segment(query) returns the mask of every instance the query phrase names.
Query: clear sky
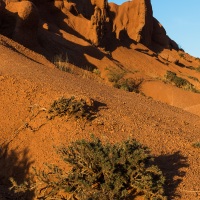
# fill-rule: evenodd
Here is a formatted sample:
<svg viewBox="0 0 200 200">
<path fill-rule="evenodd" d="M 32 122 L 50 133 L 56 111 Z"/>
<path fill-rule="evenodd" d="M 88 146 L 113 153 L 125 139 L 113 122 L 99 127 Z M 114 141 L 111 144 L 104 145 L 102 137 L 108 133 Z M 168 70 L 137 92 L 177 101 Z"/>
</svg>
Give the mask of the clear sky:
<svg viewBox="0 0 200 200">
<path fill-rule="evenodd" d="M 170 38 L 176 41 L 185 51 L 194 56 L 199 57 L 200 57 L 200 0 L 151 0 L 154 16 L 164 27 L 166 31 Z M 119 5 L 126 1 L 127 0 L 109 0 L 109 2 L 114 2 Z"/>
</svg>

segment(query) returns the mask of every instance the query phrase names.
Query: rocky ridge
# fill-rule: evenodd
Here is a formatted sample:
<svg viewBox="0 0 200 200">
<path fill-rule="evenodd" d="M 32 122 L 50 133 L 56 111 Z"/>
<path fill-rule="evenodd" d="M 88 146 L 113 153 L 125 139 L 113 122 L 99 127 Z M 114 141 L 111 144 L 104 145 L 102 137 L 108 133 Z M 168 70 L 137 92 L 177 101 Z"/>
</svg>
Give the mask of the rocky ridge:
<svg viewBox="0 0 200 200">
<path fill-rule="evenodd" d="M 107 0 L 89 0 L 85 1 L 69 0 L 42 1 L 36 0 L 29 1 L 1 0 L 0 16 L 1 20 L 0 33 L 5 35 L 15 40 L 28 47 L 39 45 L 38 42 L 41 38 L 40 30 L 43 29 L 43 24 L 47 24 L 49 28 L 46 28 L 50 31 L 52 24 L 53 24 L 60 28 L 64 26 L 62 22 L 63 20 L 65 24 L 65 29 L 72 29 L 94 45 L 109 48 L 110 39 L 123 41 L 128 39 L 133 42 L 140 43 L 152 48 L 158 45 L 164 48 L 172 48 L 178 50 L 177 44 L 168 37 L 165 30 L 159 22 L 154 18 L 150 0 L 136 0 L 127 2 L 119 6 L 113 3 L 108 3 Z"/>
<path fill-rule="evenodd" d="M 153 16 L 150 1 L 136 0 L 119 5 L 102 1 L 78 0 L 52 1 L 44 0 L 22 1 L 0 1 L 0 95 L 1 99 L 0 104 L 0 199 L 19 199 L 10 189 L 9 177 L 14 177 L 17 183 L 21 183 L 33 173 L 32 167 L 39 169 L 44 169 L 44 163 L 53 164 L 66 168 L 56 152 L 54 146 L 66 145 L 78 139 L 89 139 L 91 133 L 105 142 L 120 142 L 130 137 L 150 148 L 156 162 L 166 177 L 165 191 L 169 199 L 180 200 L 199 200 L 200 196 L 199 188 L 200 182 L 199 136 L 200 124 L 200 59 L 191 56 L 178 48 L 176 43 L 168 37 L 164 28 Z M 96 118 L 90 122 L 68 116 L 51 118 L 48 111 L 54 101 L 64 97 L 69 98 L 73 96 L 86 100 L 95 106 Z M 37 194 L 33 192 L 27 199 L 38 199 Z M 165 75 L 171 75 L 168 80 Z"/>
</svg>

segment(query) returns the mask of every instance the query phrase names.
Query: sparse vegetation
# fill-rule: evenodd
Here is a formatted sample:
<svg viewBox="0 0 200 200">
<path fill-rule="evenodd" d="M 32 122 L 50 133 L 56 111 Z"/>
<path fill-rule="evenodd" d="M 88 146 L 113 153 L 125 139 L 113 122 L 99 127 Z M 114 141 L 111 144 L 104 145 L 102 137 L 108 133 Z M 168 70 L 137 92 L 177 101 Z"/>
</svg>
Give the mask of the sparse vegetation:
<svg viewBox="0 0 200 200">
<path fill-rule="evenodd" d="M 125 71 L 110 70 L 109 69 L 108 78 L 109 81 L 114 83 L 115 84 L 119 82 L 121 78 L 122 79 L 124 77 L 125 73 Z"/>
<path fill-rule="evenodd" d="M 192 70 L 196 70 L 196 68 L 192 66 L 186 66 L 186 68 Z"/>
<path fill-rule="evenodd" d="M 93 69 L 93 73 L 99 76 L 101 75 L 101 73 L 99 69 Z"/>
<path fill-rule="evenodd" d="M 183 78 L 177 76 L 177 74 L 173 72 L 169 71 L 168 70 L 165 76 L 165 77 L 167 81 L 172 83 L 177 87 L 182 88 L 186 90 L 193 91 L 191 92 L 199 93 L 199 91 L 195 88 L 193 84 L 192 84 L 187 80 Z"/>
<path fill-rule="evenodd" d="M 113 82 L 113 86 L 119 89 L 121 89 L 126 91 L 139 93 L 139 88 L 142 82 L 141 80 L 136 80 L 129 78 L 124 78 L 125 74 L 125 72 L 123 71 L 114 71 L 108 70 L 111 72 L 108 75 L 108 80 L 111 82 Z"/>
<path fill-rule="evenodd" d="M 125 90 L 126 91 L 138 93 L 140 92 L 139 89 L 140 86 L 142 82 L 141 80 L 135 81 L 137 80 L 131 79 L 123 79 L 119 80 L 116 84 L 115 82 L 114 87 Z"/>
<path fill-rule="evenodd" d="M 55 116 L 59 116 L 61 117 L 65 115 L 73 116 L 76 118 L 85 118 L 90 120 L 94 118 L 94 110 L 92 106 L 93 105 L 88 105 L 85 100 L 81 99 L 80 100 L 74 99 L 76 98 L 72 96 L 71 98 L 67 98 L 63 97 L 58 99 L 59 100 L 55 100 L 48 110 L 48 112 L 50 115 L 50 119 L 54 118 Z"/>
<path fill-rule="evenodd" d="M 184 53 L 179 53 L 179 56 L 182 58 L 184 58 Z"/>
<path fill-rule="evenodd" d="M 187 77 L 195 81 L 199 82 L 199 79 L 195 77 L 191 76 L 189 76 Z"/>
<path fill-rule="evenodd" d="M 165 76 L 165 77 L 168 81 L 172 82 L 178 87 L 180 87 L 178 88 L 184 87 L 188 84 L 190 83 L 187 81 L 187 80 L 177 76 L 177 74 L 173 72 L 169 71 L 168 70 Z"/>
<path fill-rule="evenodd" d="M 193 143 L 192 146 L 196 148 L 200 148 L 200 142 L 195 142 L 197 143 Z"/>
<path fill-rule="evenodd" d="M 71 166 L 71 170 L 67 173 L 56 166 L 48 166 L 49 172 L 47 173 L 43 171 L 37 172 L 36 170 L 36 174 L 40 187 L 40 199 L 64 199 L 93 200 L 97 200 L 101 199 L 106 200 L 128 200 L 140 196 L 147 199 L 162 200 L 166 199 L 164 195 L 164 191 L 163 187 L 165 179 L 158 167 L 153 164 L 153 159 L 149 154 L 149 150 L 141 145 L 133 139 L 128 140 L 118 144 L 108 144 L 103 145 L 99 139 L 93 137 L 91 141 L 82 140 L 73 142 L 69 147 L 63 147 L 58 149 L 58 152 L 66 163 L 66 164 Z"/>
<path fill-rule="evenodd" d="M 64 56 L 60 54 L 61 55 L 58 55 L 54 56 L 53 60 L 52 61 L 53 63 L 59 70 L 70 73 L 73 73 L 73 66 L 72 68 L 69 64 L 69 59 L 67 54 Z"/>
<path fill-rule="evenodd" d="M 196 69 L 197 72 L 200 72 L 200 67 L 199 65 Z"/>
</svg>

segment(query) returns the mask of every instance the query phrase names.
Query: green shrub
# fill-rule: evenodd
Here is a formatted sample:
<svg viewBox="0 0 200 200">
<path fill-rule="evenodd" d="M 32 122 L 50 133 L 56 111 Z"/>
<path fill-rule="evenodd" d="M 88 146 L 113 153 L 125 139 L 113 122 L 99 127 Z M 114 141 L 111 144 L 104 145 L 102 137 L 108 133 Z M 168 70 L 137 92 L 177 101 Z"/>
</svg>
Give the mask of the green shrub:
<svg viewBox="0 0 200 200">
<path fill-rule="evenodd" d="M 189 82 L 187 80 L 177 76 L 176 73 L 169 71 L 167 71 L 166 76 L 165 76 L 167 80 L 174 83 L 177 87 L 182 88 L 180 87 L 185 87 Z"/>
<path fill-rule="evenodd" d="M 100 70 L 98 69 L 93 69 L 93 71 L 92 72 L 97 75 L 100 76 L 101 74 Z"/>
<path fill-rule="evenodd" d="M 99 139 L 94 139 L 93 141 L 89 142 L 83 140 L 75 142 L 68 148 L 63 149 L 60 151 L 65 161 L 73 166 L 71 173 L 69 175 L 69 185 L 71 189 L 79 199 L 108 199 L 112 200 L 115 199 L 126 199 L 132 196 L 144 195 L 148 198 L 162 199 L 163 191 L 163 187 L 164 179 L 161 172 L 157 167 L 151 164 L 151 159 L 146 148 L 143 147 L 134 140 L 129 140 L 120 144 L 112 145 L 111 144 L 103 145 Z"/>
<path fill-rule="evenodd" d="M 192 84 L 187 80 L 183 78 L 177 76 L 176 73 L 169 71 L 168 70 L 165 76 L 166 80 L 172 83 L 176 86 L 180 88 L 182 88 L 186 90 L 189 90 L 196 93 L 199 93 L 199 91 L 195 88 L 193 84 Z"/>
<path fill-rule="evenodd" d="M 124 76 L 125 76 L 125 72 L 123 71 L 110 71 L 110 73 L 108 75 L 108 80 L 111 82 L 113 82 L 113 86 L 119 89 L 121 89 L 129 92 L 133 92 L 140 93 L 139 88 L 142 82 L 141 80 L 136 80 L 129 78 L 125 79 Z"/>
<path fill-rule="evenodd" d="M 182 58 L 184 58 L 184 53 L 179 53 L 179 56 Z"/>
<path fill-rule="evenodd" d="M 55 100 L 48 110 L 48 112 L 50 115 L 50 119 L 54 118 L 55 116 L 59 116 L 61 117 L 65 115 L 68 115 L 73 116 L 76 118 L 82 118 L 91 119 L 93 118 L 95 113 L 94 113 L 92 105 L 88 105 L 85 100 L 81 99 L 80 100 L 74 99 L 76 98 L 72 96 L 71 98 L 67 98 L 63 97 L 58 99 L 59 100 Z"/>
<path fill-rule="evenodd" d="M 108 80 L 111 82 L 115 83 L 119 83 L 117 82 L 124 77 L 125 73 L 124 71 L 120 71 L 120 72 L 116 70 L 117 71 L 113 70 L 114 71 L 109 70 L 108 76 Z"/>
<path fill-rule="evenodd" d="M 196 148 L 200 148 L 200 142 L 195 142 L 197 143 L 193 143 L 192 146 Z"/>
<path fill-rule="evenodd" d="M 196 69 L 197 72 L 200 72 L 200 67 L 199 65 Z"/>
<path fill-rule="evenodd" d="M 149 150 L 145 147 L 144 147 L 134 140 L 128 140 L 118 144 L 107 144 L 103 145 L 99 139 L 94 138 L 90 141 L 81 140 L 73 142 L 68 148 L 59 148 L 58 152 L 66 163 L 67 165 L 71 166 L 71 170 L 67 173 L 55 166 L 48 166 L 49 172 L 47 173 L 43 171 L 35 172 L 39 183 L 40 199 L 67 199 L 90 200 L 125 200 L 132 199 L 136 197 L 145 197 L 146 199 L 157 200 L 165 200 L 163 187 L 165 179 L 157 166 L 153 165 L 153 159 L 149 154 Z M 62 197 L 58 195 L 62 193 Z"/>
<path fill-rule="evenodd" d="M 140 92 L 139 89 L 140 86 L 142 81 L 138 81 L 131 79 L 123 79 L 119 80 L 116 84 L 115 82 L 114 87 L 119 88 L 117 89 L 122 89 L 126 91 L 139 93 Z"/>
<path fill-rule="evenodd" d="M 187 77 L 195 81 L 199 82 L 199 79 L 195 77 L 191 76 L 189 76 Z"/>
<path fill-rule="evenodd" d="M 186 68 L 192 70 L 196 70 L 196 68 L 192 66 L 186 66 Z"/>
<path fill-rule="evenodd" d="M 62 71 L 70 73 L 73 73 L 73 69 L 74 71 L 73 67 L 70 67 L 69 63 L 69 59 L 67 54 L 64 56 L 60 54 L 58 55 L 56 55 L 54 56 L 52 61 L 53 63 L 56 67 L 57 68 Z"/>
</svg>

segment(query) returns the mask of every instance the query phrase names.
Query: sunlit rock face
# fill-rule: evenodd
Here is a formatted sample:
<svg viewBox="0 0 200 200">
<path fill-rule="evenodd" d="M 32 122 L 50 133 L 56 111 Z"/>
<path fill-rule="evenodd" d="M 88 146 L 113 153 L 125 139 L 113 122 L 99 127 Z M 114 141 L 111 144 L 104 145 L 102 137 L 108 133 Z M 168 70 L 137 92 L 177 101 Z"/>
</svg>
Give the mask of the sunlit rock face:
<svg viewBox="0 0 200 200">
<path fill-rule="evenodd" d="M 108 45 L 111 38 L 122 41 L 128 38 L 134 42 L 138 42 L 150 47 L 154 44 L 156 44 L 164 48 L 173 48 L 177 49 L 178 45 L 168 37 L 165 30 L 159 22 L 154 18 L 150 0 L 134 0 L 126 2 L 119 6 L 113 3 L 108 4 L 108 0 L 57 0 L 53 1 L 49 0 L 31 0 L 33 1 L 2 0 L 0 8 L 0 23 L 1 27 L 6 27 L 2 23 L 7 23 L 7 28 L 1 28 L 0 33 L 5 35 L 27 46 L 31 46 L 37 43 L 39 25 L 43 22 L 54 23 L 57 27 L 66 31 L 72 29 L 96 46 L 100 46 L 104 47 Z"/>
</svg>

